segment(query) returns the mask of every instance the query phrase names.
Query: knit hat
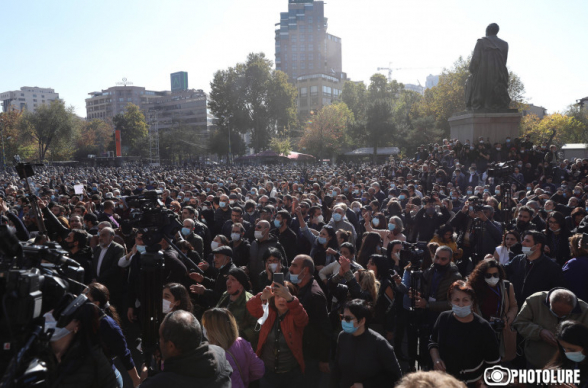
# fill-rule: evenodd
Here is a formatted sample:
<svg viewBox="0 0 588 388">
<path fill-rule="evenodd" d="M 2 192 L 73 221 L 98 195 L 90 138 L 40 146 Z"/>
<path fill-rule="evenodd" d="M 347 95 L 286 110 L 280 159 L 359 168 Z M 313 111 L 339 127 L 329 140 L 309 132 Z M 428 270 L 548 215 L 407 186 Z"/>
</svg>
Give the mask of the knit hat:
<svg viewBox="0 0 588 388">
<path fill-rule="evenodd" d="M 228 275 L 232 276 L 243 286 L 244 290 L 248 291 L 249 290 L 251 289 L 249 278 L 245 271 L 240 268 L 234 268 L 229 271 Z"/>
</svg>

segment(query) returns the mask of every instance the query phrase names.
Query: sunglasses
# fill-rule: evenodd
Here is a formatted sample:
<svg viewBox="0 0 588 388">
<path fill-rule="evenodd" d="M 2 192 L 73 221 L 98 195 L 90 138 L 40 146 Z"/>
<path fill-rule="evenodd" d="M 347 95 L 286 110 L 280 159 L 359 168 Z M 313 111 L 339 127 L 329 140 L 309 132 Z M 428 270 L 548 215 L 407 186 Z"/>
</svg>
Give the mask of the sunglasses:
<svg viewBox="0 0 588 388">
<path fill-rule="evenodd" d="M 341 314 L 340 313 L 340 318 L 343 322 L 344 319 L 344 321 L 349 323 L 350 322 L 351 322 L 357 318 L 351 317 L 353 316 L 348 316 Z"/>
<path fill-rule="evenodd" d="M 499 273 L 495 273 L 491 274 L 489 273 L 487 273 L 484 275 L 486 279 L 491 279 L 492 277 L 497 278 L 499 278 Z"/>
</svg>

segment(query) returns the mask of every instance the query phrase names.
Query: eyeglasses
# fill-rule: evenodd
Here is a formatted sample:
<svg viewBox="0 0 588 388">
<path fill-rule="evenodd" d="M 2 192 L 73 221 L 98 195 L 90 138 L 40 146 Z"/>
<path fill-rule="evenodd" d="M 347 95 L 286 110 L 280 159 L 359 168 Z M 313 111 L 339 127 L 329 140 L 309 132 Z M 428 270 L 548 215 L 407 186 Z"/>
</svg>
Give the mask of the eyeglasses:
<svg viewBox="0 0 588 388">
<path fill-rule="evenodd" d="M 492 273 L 487 273 L 484 275 L 486 279 L 491 279 L 492 277 L 497 278 L 499 278 L 499 273 L 495 273 L 491 274 Z"/>
<path fill-rule="evenodd" d="M 349 323 L 350 322 L 351 322 L 356 319 L 355 317 L 343 315 L 344 314 L 340 314 L 340 318 L 343 322 L 344 319 L 344 321 Z"/>
</svg>

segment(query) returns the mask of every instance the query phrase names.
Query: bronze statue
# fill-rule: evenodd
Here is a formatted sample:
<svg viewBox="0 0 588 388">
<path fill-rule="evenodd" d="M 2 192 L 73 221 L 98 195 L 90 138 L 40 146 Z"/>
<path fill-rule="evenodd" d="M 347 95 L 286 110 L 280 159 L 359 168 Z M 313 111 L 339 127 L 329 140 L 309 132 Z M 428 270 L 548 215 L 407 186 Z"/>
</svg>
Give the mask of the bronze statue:
<svg viewBox="0 0 588 388">
<path fill-rule="evenodd" d="M 478 111 L 503 111 L 509 109 L 510 99 L 508 92 L 509 75 L 506 65 L 508 53 L 508 43 L 497 37 L 499 26 L 495 23 L 491 23 L 486 30 L 486 36 L 478 40 L 470 63 L 469 70 L 471 74 L 466 81 L 465 94 L 466 106 L 467 110 Z"/>
</svg>

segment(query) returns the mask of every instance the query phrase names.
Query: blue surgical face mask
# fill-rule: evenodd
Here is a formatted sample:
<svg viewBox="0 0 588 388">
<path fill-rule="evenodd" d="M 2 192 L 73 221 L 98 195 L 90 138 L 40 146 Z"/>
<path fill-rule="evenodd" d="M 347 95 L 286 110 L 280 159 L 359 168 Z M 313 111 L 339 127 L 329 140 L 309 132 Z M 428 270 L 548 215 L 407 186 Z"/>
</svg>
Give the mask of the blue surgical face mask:
<svg viewBox="0 0 588 388">
<path fill-rule="evenodd" d="M 274 225 L 276 228 L 280 228 L 281 227 L 281 223 L 280 221 L 276 219 L 275 221 L 274 219 Z"/>
<path fill-rule="evenodd" d="M 317 239 L 318 243 L 321 244 L 321 245 L 326 243 L 327 241 L 326 237 L 322 237 L 320 235 Z"/>
<path fill-rule="evenodd" d="M 454 314 L 458 317 L 463 318 L 471 314 L 471 306 L 465 306 L 461 307 L 457 305 L 453 304 L 452 305 L 452 310 Z"/>
<path fill-rule="evenodd" d="M 407 197 L 403 194 L 402 194 L 398 196 L 398 199 L 403 200 Z"/>
<path fill-rule="evenodd" d="M 468 190 L 467 193 L 468 195 L 472 195 L 473 194 L 472 190 Z"/>
<path fill-rule="evenodd" d="M 341 221 L 342 217 L 342 215 L 338 213 L 334 213 L 333 216 L 334 221 L 337 222 Z"/>
<path fill-rule="evenodd" d="M 393 231 L 395 228 L 397 226 L 393 223 L 389 223 L 388 226 L 389 231 Z"/>
<path fill-rule="evenodd" d="M 300 282 L 300 278 L 299 280 L 298 274 L 294 274 L 290 273 L 290 281 L 294 284 L 299 284 Z"/>
<path fill-rule="evenodd" d="M 191 229 L 189 228 L 183 227 L 181 230 L 182 235 L 187 236 L 191 233 Z"/>
<path fill-rule="evenodd" d="M 374 218 L 372 221 L 373 225 L 377 227 L 378 225 L 379 227 L 380 220 L 378 218 Z"/>
<path fill-rule="evenodd" d="M 145 253 L 146 251 L 146 246 L 144 245 L 137 245 L 137 251 L 140 253 Z"/>
<path fill-rule="evenodd" d="M 570 360 L 577 363 L 583 362 L 586 357 L 581 351 L 577 352 L 565 352 L 565 356 Z"/>
<path fill-rule="evenodd" d="M 358 329 L 358 327 L 355 327 L 353 323 L 353 321 L 349 322 L 347 322 L 344 320 L 342 320 L 341 323 L 343 331 L 347 333 L 351 334 L 355 333 Z"/>
<path fill-rule="evenodd" d="M 223 208 L 226 206 L 226 202 L 224 201 L 220 201 L 219 204 L 220 207 Z"/>
</svg>

